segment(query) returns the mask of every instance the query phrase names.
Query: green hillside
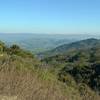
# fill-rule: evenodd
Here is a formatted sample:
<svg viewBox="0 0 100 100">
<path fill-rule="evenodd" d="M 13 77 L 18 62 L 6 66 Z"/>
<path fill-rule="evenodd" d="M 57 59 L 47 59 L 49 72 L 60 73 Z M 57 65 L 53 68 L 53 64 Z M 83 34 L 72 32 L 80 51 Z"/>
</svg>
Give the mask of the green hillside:
<svg viewBox="0 0 100 100">
<path fill-rule="evenodd" d="M 95 46 L 99 47 L 100 45 L 100 40 L 98 39 L 90 38 L 88 39 L 79 41 L 67 44 L 66 44 L 59 46 L 52 50 L 49 50 L 49 51 L 38 54 L 38 56 L 44 58 L 46 55 L 46 57 L 51 56 L 58 54 L 62 54 L 67 52 L 70 51 L 84 49 L 89 49 L 87 48 L 97 47 Z"/>
<path fill-rule="evenodd" d="M 58 79 L 63 82 L 67 84 L 65 85 L 73 85 L 72 81 L 71 80 L 71 76 L 74 79 L 77 84 L 78 85 L 82 84 L 85 90 L 85 86 L 87 86 L 97 93 L 100 94 L 100 47 L 99 47 L 95 45 L 95 46 L 92 47 L 92 46 L 89 48 L 84 48 L 84 46 L 82 50 L 82 48 L 78 50 L 79 49 L 75 49 L 71 51 L 61 54 L 56 55 L 54 56 L 48 57 L 42 60 L 42 61 L 47 63 L 48 64 L 52 66 L 54 73 L 57 72 L 58 76 Z"/>
<path fill-rule="evenodd" d="M 58 57 L 46 58 L 49 59 L 47 64 L 46 62 L 45 64 L 46 59 L 43 61 L 42 62 L 40 61 L 33 55 L 28 51 L 26 51 L 22 49 L 17 45 L 13 45 L 10 47 L 5 46 L 5 44 L 1 42 L 0 43 L 0 100 L 99 100 L 99 96 L 100 97 L 95 91 L 91 89 L 91 88 L 87 83 L 85 86 L 82 84 L 78 84 L 73 75 L 69 74 L 71 73 L 69 72 L 62 72 L 67 70 L 62 70 L 67 67 L 62 65 L 66 64 L 66 61 L 59 56 Z M 57 58 L 60 61 L 56 61 Z"/>
</svg>

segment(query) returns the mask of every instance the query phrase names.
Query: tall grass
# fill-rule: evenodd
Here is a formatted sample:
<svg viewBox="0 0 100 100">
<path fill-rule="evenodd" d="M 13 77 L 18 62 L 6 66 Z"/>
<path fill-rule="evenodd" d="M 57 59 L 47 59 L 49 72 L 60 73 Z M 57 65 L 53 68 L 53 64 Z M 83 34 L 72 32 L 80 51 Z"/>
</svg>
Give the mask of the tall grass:
<svg viewBox="0 0 100 100">
<path fill-rule="evenodd" d="M 44 69 L 40 67 L 41 65 L 41 63 L 34 58 L 34 59 L 18 57 L 19 56 L 8 56 L 7 54 L 3 54 L 3 57 L 0 57 L 0 100 L 3 98 L 6 98 L 2 100 L 100 100 L 98 99 L 100 98 L 95 98 L 95 95 L 94 98 L 85 97 L 81 97 L 78 90 L 72 87 L 67 86 L 64 84 L 58 81 L 56 76 L 55 76 L 51 73 L 50 73 L 48 69 Z"/>
</svg>

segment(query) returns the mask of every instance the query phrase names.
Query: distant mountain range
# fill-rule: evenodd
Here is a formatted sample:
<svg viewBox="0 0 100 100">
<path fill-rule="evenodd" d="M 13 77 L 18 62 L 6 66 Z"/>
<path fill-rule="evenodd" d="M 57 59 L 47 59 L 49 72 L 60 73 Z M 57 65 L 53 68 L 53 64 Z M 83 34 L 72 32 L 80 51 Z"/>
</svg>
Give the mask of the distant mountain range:
<svg viewBox="0 0 100 100">
<path fill-rule="evenodd" d="M 89 39 L 77 41 L 78 42 L 74 42 L 67 44 L 66 44 L 59 46 L 52 50 L 50 50 L 46 52 L 40 53 L 39 55 L 40 57 L 44 57 L 53 56 L 59 54 L 63 54 L 69 51 L 76 50 L 81 50 L 79 49 L 85 50 L 83 49 L 88 49 L 96 47 L 100 47 L 100 40 L 98 39 L 93 38 L 89 38 Z"/>
<path fill-rule="evenodd" d="M 74 34 L 69 35 L 65 34 L 58 34 L 60 35 L 56 34 L 31 34 L 29 33 L 25 34 L 26 33 L 21 34 L 23 33 L 17 34 L 18 33 L 14 34 L 6 34 L 2 33 L 1 35 L 0 33 L 0 40 L 4 41 L 4 43 L 5 41 L 7 45 L 17 44 L 22 48 L 27 49 L 25 50 L 30 50 L 31 52 L 36 54 L 42 52 L 48 51 L 53 49 L 56 48 L 57 48 L 57 49 L 55 49 L 59 51 L 60 51 L 60 48 L 59 46 L 61 46 L 62 50 L 64 48 L 60 45 L 66 44 L 72 43 L 73 42 L 78 41 L 89 38 L 99 38 L 99 35 L 95 34 L 97 35 L 85 34 L 76 34 L 72 35 Z M 58 49 L 58 48 L 57 47 L 59 47 L 59 49 L 59 50 Z"/>
<path fill-rule="evenodd" d="M 34 53 L 44 52 L 45 51 L 54 49 L 54 48 L 63 44 L 66 43 L 66 44 L 70 42 L 72 40 L 64 39 L 54 38 L 56 39 L 48 37 L 46 38 L 32 38 L 20 41 L 19 41 L 15 43 L 19 45 L 23 48 L 31 51 Z"/>
</svg>

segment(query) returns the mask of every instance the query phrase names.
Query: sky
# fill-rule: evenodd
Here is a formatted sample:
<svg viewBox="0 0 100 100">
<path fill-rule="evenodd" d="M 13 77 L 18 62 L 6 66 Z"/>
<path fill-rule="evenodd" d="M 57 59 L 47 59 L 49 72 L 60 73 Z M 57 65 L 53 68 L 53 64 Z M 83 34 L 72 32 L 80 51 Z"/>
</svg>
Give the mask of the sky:
<svg viewBox="0 0 100 100">
<path fill-rule="evenodd" d="M 87 33 L 100 33 L 100 0 L 0 0 L 0 33 L 39 33 L 62 34 L 71 34 L 78 33 L 76 34 Z"/>
</svg>

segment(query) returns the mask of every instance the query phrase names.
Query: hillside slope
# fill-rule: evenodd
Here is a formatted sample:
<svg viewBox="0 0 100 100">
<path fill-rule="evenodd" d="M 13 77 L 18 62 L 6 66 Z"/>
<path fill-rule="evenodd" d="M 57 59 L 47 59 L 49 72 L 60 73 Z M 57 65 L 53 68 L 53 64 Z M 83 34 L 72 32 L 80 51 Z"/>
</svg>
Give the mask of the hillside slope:
<svg viewBox="0 0 100 100">
<path fill-rule="evenodd" d="M 52 50 L 38 54 L 38 56 L 43 57 L 48 56 L 46 57 L 50 56 L 54 56 L 53 55 L 65 53 L 69 51 L 83 49 L 88 49 L 93 47 L 97 47 L 95 46 L 99 47 L 100 45 L 100 40 L 98 39 L 90 38 L 88 39 L 79 41 L 68 44 L 66 44 L 59 46 Z"/>
<path fill-rule="evenodd" d="M 100 47 L 95 44 L 91 49 L 91 45 L 90 48 L 84 48 L 84 47 L 80 49 L 75 49 L 71 51 L 64 53 L 55 55 L 55 56 L 48 57 L 42 60 L 44 62 L 45 62 L 51 66 L 53 66 L 54 72 L 56 72 L 57 70 L 59 78 L 57 78 L 61 81 L 62 81 L 68 85 L 68 84 L 72 84 L 72 83 L 68 77 L 71 75 L 77 83 L 77 84 L 81 84 L 88 85 L 90 88 L 98 93 L 100 93 Z"/>
<path fill-rule="evenodd" d="M 74 85 L 75 86 L 69 86 L 58 80 L 58 75 L 57 77 L 55 72 L 54 74 L 52 70 L 48 65 L 41 62 L 32 55 L 32 54 L 21 49 L 20 48 L 19 46 L 15 45 L 14 45 L 9 48 L 4 45 L 4 43 L 0 43 L 1 46 L 0 51 L 0 90 L 0 98 L 1 100 L 3 99 L 10 100 L 8 99 L 15 100 L 99 100 L 99 96 L 88 87 L 86 88 L 86 92 L 84 91 L 85 94 L 83 96 L 79 90 L 80 89 L 81 89 L 76 83 L 73 78 L 70 77 L 70 79 Z"/>
</svg>

